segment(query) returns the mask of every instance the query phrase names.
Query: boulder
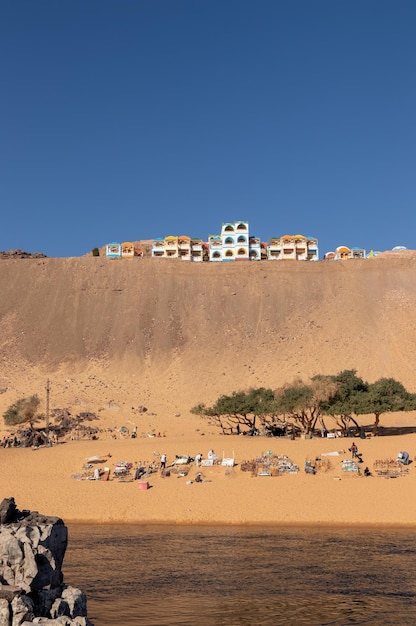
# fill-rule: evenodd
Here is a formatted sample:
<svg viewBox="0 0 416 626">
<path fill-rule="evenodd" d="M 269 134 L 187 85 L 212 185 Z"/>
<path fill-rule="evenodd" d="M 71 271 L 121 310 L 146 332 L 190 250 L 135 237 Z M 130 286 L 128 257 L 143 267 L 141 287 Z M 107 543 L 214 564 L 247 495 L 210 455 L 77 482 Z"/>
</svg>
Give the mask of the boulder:
<svg viewBox="0 0 416 626">
<path fill-rule="evenodd" d="M 27 626 L 31 624 L 44 624 L 50 626 L 93 626 L 87 617 L 87 602 L 85 594 L 78 589 L 65 585 L 63 581 L 62 566 L 68 540 L 68 530 L 63 521 L 58 517 L 42 515 L 35 511 L 19 511 L 13 498 L 6 498 L 0 504 L 0 626 Z"/>
<path fill-rule="evenodd" d="M 0 505 L 0 524 L 3 524 L 11 522 L 14 519 L 17 508 L 15 503 L 14 498 L 4 498 Z"/>
<path fill-rule="evenodd" d="M 62 582 L 62 564 L 67 545 L 68 537 L 67 528 L 60 519 L 44 519 L 40 520 L 31 515 L 18 522 L 13 522 L 0 525 L 0 583 L 19 587 L 27 592 L 36 591 L 46 588 L 53 588 L 59 586 Z"/>
<path fill-rule="evenodd" d="M 26 595 L 20 595 L 14 597 L 11 603 L 12 622 L 12 626 L 19 626 L 25 621 L 29 621 L 33 620 L 34 616 L 33 610 L 34 606 L 33 601 Z"/>
<path fill-rule="evenodd" d="M 10 604 L 8 600 L 6 599 L 0 598 L 0 626 L 9 626 L 10 622 Z"/>
</svg>

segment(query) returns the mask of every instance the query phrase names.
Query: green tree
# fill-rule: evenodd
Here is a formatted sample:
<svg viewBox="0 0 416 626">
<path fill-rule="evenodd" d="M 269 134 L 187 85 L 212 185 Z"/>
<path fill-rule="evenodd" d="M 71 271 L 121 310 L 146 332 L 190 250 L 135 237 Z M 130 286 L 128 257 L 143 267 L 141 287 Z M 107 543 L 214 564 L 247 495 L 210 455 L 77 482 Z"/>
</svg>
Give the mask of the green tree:
<svg viewBox="0 0 416 626">
<path fill-rule="evenodd" d="M 246 391 L 233 392 L 231 396 L 223 395 L 219 397 L 212 407 L 207 407 L 203 404 L 199 404 L 191 410 L 191 412 L 211 419 L 215 424 L 221 428 L 224 434 L 231 434 L 238 431 L 241 426 L 251 429 L 256 427 L 256 421 L 258 416 L 264 418 L 273 412 L 275 403 L 273 393 L 271 389 L 261 388 Z"/>
<path fill-rule="evenodd" d="M 40 402 L 39 398 L 36 394 L 26 398 L 22 398 L 18 400 L 7 409 L 3 415 L 5 425 L 12 426 L 29 423 L 32 428 L 33 424 L 41 418 L 36 415 Z"/>
<path fill-rule="evenodd" d="M 92 249 L 92 256 L 96 257 L 100 256 L 99 248 L 96 247 Z"/>
<path fill-rule="evenodd" d="M 380 417 L 384 412 L 409 411 L 416 409 L 416 395 L 408 392 L 402 384 L 393 378 L 381 378 L 372 384 L 368 385 L 367 392 L 357 399 L 356 404 L 356 410 L 357 414 L 374 414 L 375 418 L 373 426 L 373 433 L 377 434 L 379 429 Z"/>
<path fill-rule="evenodd" d="M 309 384 L 304 383 L 301 379 L 297 379 L 293 383 L 284 386 L 275 392 L 275 412 L 284 417 L 285 421 L 290 421 L 295 423 L 301 430 L 304 434 L 311 434 L 315 428 L 318 420 L 321 416 L 321 407 L 324 402 L 327 401 L 332 391 L 332 387 L 324 377 L 314 377 Z"/>
<path fill-rule="evenodd" d="M 356 420 L 352 416 L 352 414 L 360 415 L 363 398 L 367 397 L 368 385 L 363 379 L 357 376 L 356 370 L 344 370 L 335 375 L 316 377 L 326 382 L 327 387 L 329 392 L 326 400 L 321 403 L 321 408 L 322 412 L 334 418 L 337 425 L 344 435 L 348 434 L 352 422 L 357 430 L 360 428 Z"/>
</svg>

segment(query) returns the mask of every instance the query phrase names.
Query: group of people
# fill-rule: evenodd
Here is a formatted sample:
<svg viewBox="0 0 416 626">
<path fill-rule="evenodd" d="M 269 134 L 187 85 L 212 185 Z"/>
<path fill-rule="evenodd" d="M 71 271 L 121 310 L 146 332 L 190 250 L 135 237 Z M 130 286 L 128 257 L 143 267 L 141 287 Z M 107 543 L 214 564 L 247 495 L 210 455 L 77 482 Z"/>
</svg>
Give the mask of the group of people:
<svg viewBox="0 0 416 626">
<path fill-rule="evenodd" d="M 138 480 L 148 472 L 148 469 L 140 463 L 136 463 L 136 466 L 134 470 L 134 480 Z M 166 470 L 167 464 L 167 454 L 163 453 L 160 457 L 160 470 L 163 474 Z M 203 457 L 202 453 L 197 453 L 194 458 L 195 463 L 196 467 L 200 467 Z M 210 450 L 208 453 L 208 459 L 216 460 L 217 456 L 214 450 Z"/>
<path fill-rule="evenodd" d="M 18 447 L 20 446 L 20 440 L 18 440 L 16 436 L 11 435 L 9 436 L 4 436 L 1 442 L 1 445 L 3 448 Z"/>
<path fill-rule="evenodd" d="M 8 435 L 5 435 L 1 441 L 0 445 L 4 448 L 17 447 L 27 447 L 33 444 L 37 434 L 36 432 L 30 428 L 28 428 L 18 432 L 19 437 L 13 432 Z"/>
<path fill-rule="evenodd" d="M 30 429 L 27 429 L 20 433 L 19 432 L 20 439 L 16 434 L 12 433 L 3 437 L 0 443 L 0 446 L 4 448 L 19 447 L 28 447 L 33 446 L 35 449 L 42 445 L 46 445 L 50 446 L 59 442 L 58 441 L 57 436 L 55 432 L 46 433 L 44 432 L 37 432 Z"/>
<path fill-rule="evenodd" d="M 167 457 L 166 453 L 163 453 L 160 457 L 160 469 L 162 470 L 166 469 Z M 197 453 L 194 458 L 194 460 L 196 467 L 200 466 L 203 458 L 203 454 L 201 453 Z M 218 457 L 213 449 L 210 449 L 207 455 L 208 460 L 216 461 Z"/>
</svg>

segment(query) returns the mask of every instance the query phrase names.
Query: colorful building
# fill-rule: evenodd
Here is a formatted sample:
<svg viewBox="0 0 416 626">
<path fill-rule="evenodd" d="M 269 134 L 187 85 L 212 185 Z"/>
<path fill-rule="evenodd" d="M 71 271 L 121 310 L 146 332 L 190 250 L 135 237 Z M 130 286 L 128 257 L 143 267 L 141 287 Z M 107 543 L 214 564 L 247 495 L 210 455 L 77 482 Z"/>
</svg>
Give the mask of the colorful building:
<svg viewBox="0 0 416 626">
<path fill-rule="evenodd" d="M 319 260 L 318 243 L 318 239 L 311 237 L 306 237 L 300 234 L 295 235 L 285 235 L 281 237 L 274 237 L 270 239 L 268 250 L 268 258 L 271 260 L 305 260 L 314 261 Z"/>
<path fill-rule="evenodd" d="M 122 258 L 133 258 L 135 255 L 135 251 L 134 244 L 131 242 L 123 242 L 121 246 L 121 254 Z"/>
<path fill-rule="evenodd" d="M 191 250 L 190 253 L 191 257 L 191 261 L 198 262 L 202 262 L 204 259 L 204 242 L 200 239 L 196 238 L 192 238 L 190 241 Z"/>
<path fill-rule="evenodd" d="M 122 247 L 120 243 L 116 242 L 113 242 L 106 245 L 106 257 L 112 259 L 116 259 L 121 258 L 122 254 Z"/>
<path fill-rule="evenodd" d="M 220 235 L 208 235 L 209 262 L 218 262 L 222 261 L 222 241 Z"/>
<path fill-rule="evenodd" d="M 200 262 L 204 261 L 217 262 L 280 260 L 307 260 L 312 261 L 319 260 L 318 239 L 298 234 L 271 238 L 269 243 L 264 242 L 249 232 L 249 223 L 245 221 L 222 222 L 221 233 L 217 235 L 209 235 L 206 243 L 198 238 L 191 238 L 186 235 L 177 236 L 171 235 L 161 238 L 154 238 L 150 254 L 154 258 L 179 258 L 186 261 Z M 107 245 L 107 258 L 127 258 L 138 255 L 131 241 L 123 244 L 113 243 Z"/>
<path fill-rule="evenodd" d="M 365 258 L 367 257 L 366 252 L 363 248 L 355 247 L 350 248 L 346 246 L 338 246 L 335 251 L 327 252 L 324 256 L 324 260 L 341 260 L 352 259 Z"/>
<path fill-rule="evenodd" d="M 249 260 L 249 227 L 248 222 L 243 222 L 241 221 L 232 223 L 228 222 L 222 224 L 221 234 L 222 252 L 222 261 Z"/>
</svg>

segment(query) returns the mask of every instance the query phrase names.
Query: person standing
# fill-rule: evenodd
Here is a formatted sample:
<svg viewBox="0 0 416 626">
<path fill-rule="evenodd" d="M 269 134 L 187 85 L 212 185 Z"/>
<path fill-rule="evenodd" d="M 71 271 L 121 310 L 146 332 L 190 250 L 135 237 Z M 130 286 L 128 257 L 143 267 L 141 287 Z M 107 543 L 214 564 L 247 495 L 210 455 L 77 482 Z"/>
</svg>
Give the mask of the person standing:
<svg viewBox="0 0 416 626">
<path fill-rule="evenodd" d="M 166 467 L 166 463 L 167 457 L 165 453 L 163 453 L 161 457 L 161 469 L 165 469 Z"/>
<path fill-rule="evenodd" d="M 199 453 L 195 456 L 195 461 L 196 467 L 199 467 L 202 459 L 202 455 L 203 454 Z"/>
<path fill-rule="evenodd" d="M 352 458 L 356 458 L 357 457 L 358 449 L 357 445 L 353 442 L 350 449 L 352 456 Z"/>
</svg>

